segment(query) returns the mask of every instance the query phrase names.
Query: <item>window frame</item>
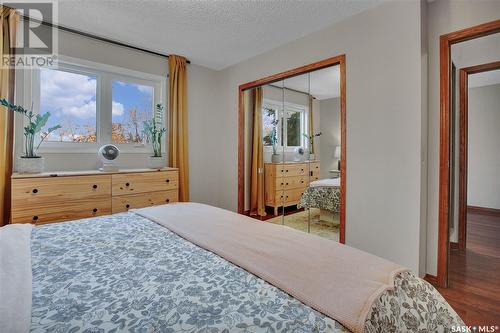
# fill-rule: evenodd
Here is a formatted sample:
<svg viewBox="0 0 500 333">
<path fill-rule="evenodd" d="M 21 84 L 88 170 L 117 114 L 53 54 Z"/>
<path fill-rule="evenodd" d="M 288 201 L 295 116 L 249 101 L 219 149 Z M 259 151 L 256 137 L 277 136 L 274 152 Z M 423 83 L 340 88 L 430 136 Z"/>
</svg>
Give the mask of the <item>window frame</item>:
<svg viewBox="0 0 500 333">
<path fill-rule="evenodd" d="M 39 154 L 50 153 L 97 153 L 98 148 L 106 144 L 114 144 L 119 148 L 121 153 L 152 153 L 151 143 L 112 143 L 112 91 L 112 82 L 116 81 L 149 86 L 153 87 L 153 115 L 156 104 L 160 103 L 165 106 L 165 114 L 162 120 L 163 127 L 167 127 L 168 122 L 167 109 L 167 77 L 137 71 L 111 65 L 103 64 L 65 56 L 58 56 L 57 65 L 47 69 L 60 70 L 72 73 L 92 76 L 96 76 L 96 142 L 90 143 L 45 141 L 38 150 Z M 40 110 L 40 92 L 41 86 L 39 69 L 25 70 L 24 78 L 26 91 L 23 97 L 23 101 L 33 100 L 33 111 L 38 114 Z M 166 154 L 167 138 L 164 134 L 162 145 L 162 153 Z"/>
<path fill-rule="evenodd" d="M 278 115 L 278 134 L 282 133 L 282 135 L 278 135 L 278 143 L 277 147 L 280 151 L 290 152 L 294 151 L 297 147 L 301 147 L 308 150 L 308 144 L 305 137 L 301 134 L 305 133 L 309 135 L 309 128 L 308 124 L 309 118 L 309 108 L 308 106 L 287 102 L 281 102 L 269 99 L 263 99 L 262 105 L 262 109 L 268 108 L 276 110 Z M 288 146 L 288 141 L 284 146 L 283 141 L 287 141 L 287 128 L 286 123 L 287 117 L 284 116 L 285 112 L 301 112 L 301 126 L 304 130 L 300 134 L 300 140 L 301 146 Z M 264 152 L 272 152 L 272 145 L 270 146 L 264 145 Z"/>
</svg>

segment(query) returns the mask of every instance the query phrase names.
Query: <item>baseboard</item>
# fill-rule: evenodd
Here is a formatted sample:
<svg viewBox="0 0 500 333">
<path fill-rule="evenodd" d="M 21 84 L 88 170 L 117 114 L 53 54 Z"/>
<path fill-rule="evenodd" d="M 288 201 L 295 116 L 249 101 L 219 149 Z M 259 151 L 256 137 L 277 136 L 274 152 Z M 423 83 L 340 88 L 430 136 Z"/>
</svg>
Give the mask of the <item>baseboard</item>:
<svg viewBox="0 0 500 333">
<path fill-rule="evenodd" d="M 428 274 L 427 273 L 424 277 L 425 280 L 434 286 L 437 286 L 437 277 L 433 275 Z"/>
<path fill-rule="evenodd" d="M 496 216 L 500 217 L 500 209 L 490 208 L 475 206 L 467 206 L 467 212 L 470 213 L 482 214 L 487 215 Z"/>
</svg>

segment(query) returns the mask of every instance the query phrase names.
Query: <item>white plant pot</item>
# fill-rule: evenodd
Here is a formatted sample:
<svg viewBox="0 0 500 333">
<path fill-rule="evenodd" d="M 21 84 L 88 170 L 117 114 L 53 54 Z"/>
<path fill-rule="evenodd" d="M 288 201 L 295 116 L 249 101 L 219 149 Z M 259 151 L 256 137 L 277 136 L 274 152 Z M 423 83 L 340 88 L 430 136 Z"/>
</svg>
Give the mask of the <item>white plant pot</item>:
<svg viewBox="0 0 500 333">
<path fill-rule="evenodd" d="M 314 161 L 315 159 L 315 154 L 309 154 L 309 161 Z"/>
<path fill-rule="evenodd" d="M 21 173 L 42 173 L 44 170 L 44 159 L 43 157 L 31 158 L 19 157 L 18 160 L 18 172 Z"/>
<path fill-rule="evenodd" d="M 148 167 L 152 169 L 159 169 L 165 167 L 166 165 L 165 157 L 162 156 L 160 157 L 149 156 L 148 159 Z"/>
<path fill-rule="evenodd" d="M 280 154 L 272 154 L 272 155 L 271 159 L 273 163 L 278 163 L 282 162 L 282 155 Z"/>
</svg>

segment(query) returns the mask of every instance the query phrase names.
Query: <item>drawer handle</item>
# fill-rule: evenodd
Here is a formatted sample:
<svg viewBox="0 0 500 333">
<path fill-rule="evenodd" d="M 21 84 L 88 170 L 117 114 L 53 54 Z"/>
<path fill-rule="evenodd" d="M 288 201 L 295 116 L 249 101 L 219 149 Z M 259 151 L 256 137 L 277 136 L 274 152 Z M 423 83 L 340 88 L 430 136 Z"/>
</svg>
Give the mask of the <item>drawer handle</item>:
<svg viewBox="0 0 500 333">
<path fill-rule="evenodd" d="M 97 212 L 97 208 L 95 208 L 92 210 L 94 214 L 95 213 Z"/>
<path fill-rule="evenodd" d="M 286 183 L 286 185 L 289 185 L 289 183 Z"/>
<path fill-rule="evenodd" d="M 36 216 L 33 216 L 33 219 L 32 217 L 33 221 L 34 221 L 38 220 L 38 216 L 34 215 Z"/>
<path fill-rule="evenodd" d="M 303 172 L 304 170 L 302 167 L 301 171 Z"/>
<path fill-rule="evenodd" d="M 38 188 L 37 190 L 36 188 L 32 190 L 32 193 L 36 193 L 34 194 L 38 193 Z"/>
<path fill-rule="evenodd" d="M 169 183 L 171 181 L 168 179 L 166 179 L 166 183 Z"/>
<path fill-rule="evenodd" d="M 288 200 L 288 195 L 286 197 Z"/>
<path fill-rule="evenodd" d="M 170 201 L 170 199 L 165 200 L 168 204 Z"/>
<path fill-rule="evenodd" d="M 91 187 L 93 187 L 93 189 L 97 189 L 98 186 L 95 184 Z"/>
<path fill-rule="evenodd" d="M 302 183 L 304 183 L 303 179 L 301 182 Z"/>
<path fill-rule="evenodd" d="M 126 207 L 127 209 L 131 207 L 130 206 L 129 204 L 126 204 Z"/>
<path fill-rule="evenodd" d="M 288 172 L 288 168 L 287 170 L 284 171 L 287 172 Z"/>
<path fill-rule="evenodd" d="M 283 186 L 284 185 L 282 181 L 281 186 Z"/>
<path fill-rule="evenodd" d="M 125 185 L 127 187 L 131 185 L 127 182 Z"/>
<path fill-rule="evenodd" d="M 280 197 L 282 200 L 283 196 L 283 195 L 281 195 Z"/>
</svg>

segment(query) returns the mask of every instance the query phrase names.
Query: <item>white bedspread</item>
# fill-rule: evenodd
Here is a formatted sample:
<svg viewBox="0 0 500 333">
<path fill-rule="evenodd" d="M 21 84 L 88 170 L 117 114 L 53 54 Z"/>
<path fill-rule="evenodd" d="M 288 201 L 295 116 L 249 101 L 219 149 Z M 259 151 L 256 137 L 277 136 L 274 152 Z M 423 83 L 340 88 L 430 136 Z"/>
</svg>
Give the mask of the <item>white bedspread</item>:
<svg viewBox="0 0 500 333">
<path fill-rule="evenodd" d="M 312 187 L 340 187 L 340 178 L 336 178 L 332 179 L 322 179 L 315 181 L 311 182 L 310 185 Z"/>
<path fill-rule="evenodd" d="M 31 321 L 32 293 L 32 282 L 31 251 L 30 244 L 32 224 L 12 224 L 0 228 L 0 332 L 14 332 L 18 333 L 29 332 Z"/>
</svg>

